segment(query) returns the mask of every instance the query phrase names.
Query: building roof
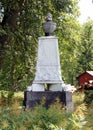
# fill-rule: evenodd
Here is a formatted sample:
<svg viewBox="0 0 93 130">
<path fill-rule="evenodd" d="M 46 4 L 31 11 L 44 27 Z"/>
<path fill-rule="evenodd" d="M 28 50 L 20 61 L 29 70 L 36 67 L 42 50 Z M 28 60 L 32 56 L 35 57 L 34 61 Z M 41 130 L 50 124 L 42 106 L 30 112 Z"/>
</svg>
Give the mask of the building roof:
<svg viewBox="0 0 93 130">
<path fill-rule="evenodd" d="M 86 73 L 91 74 L 89 75 L 93 76 L 93 71 L 87 71 L 83 73 L 78 76 L 77 79 L 81 76 Z"/>
<path fill-rule="evenodd" d="M 87 73 L 93 76 L 93 71 L 86 71 Z"/>
</svg>

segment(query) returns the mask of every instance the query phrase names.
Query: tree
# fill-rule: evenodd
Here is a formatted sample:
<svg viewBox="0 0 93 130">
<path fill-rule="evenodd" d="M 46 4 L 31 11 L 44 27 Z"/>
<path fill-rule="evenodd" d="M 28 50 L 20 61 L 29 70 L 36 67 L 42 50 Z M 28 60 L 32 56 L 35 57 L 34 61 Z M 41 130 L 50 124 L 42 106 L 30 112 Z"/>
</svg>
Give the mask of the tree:
<svg viewBox="0 0 93 130">
<path fill-rule="evenodd" d="M 85 72 L 85 71 L 89 70 L 93 70 L 93 20 L 89 20 L 82 26 L 81 37 L 81 43 L 80 43 L 78 48 L 79 48 L 78 52 L 79 50 L 78 57 L 79 55 L 78 60 L 78 65 L 79 63 L 78 67 L 79 69 L 79 73 Z"/>
<path fill-rule="evenodd" d="M 59 35 L 59 39 L 64 36 L 65 38 L 65 30 L 62 30 L 62 36 L 60 31 L 59 28 L 63 28 L 65 27 L 67 29 L 65 25 L 64 26 L 60 23 L 62 19 L 62 23 L 65 23 L 64 14 L 70 18 L 70 17 L 74 19 L 78 16 L 78 9 L 77 5 L 78 1 L 76 0 L 48 0 L 49 1 L 43 0 L 1 0 L 0 3 L 0 8 L 1 12 L 0 19 L 0 84 L 1 88 L 8 90 L 20 90 L 24 88 L 28 85 L 31 84 L 32 79 L 33 80 L 35 68 L 36 60 L 37 45 L 38 37 L 42 35 L 43 35 L 42 28 L 42 26 L 41 26 L 45 19 L 46 14 L 49 12 L 53 14 L 53 18 L 58 24 L 58 29 L 55 33 Z M 65 39 L 70 36 L 68 35 L 67 37 L 67 34 Z M 63 21 L 62 18 L 62 14 L 63 16 Z"/>
<path fill-rule="evenodd" d="M 78 12 L 77 15 L 75 13 L 75 16 L 69 15 L 65 13 L 62 13 L 59 24 L 60 24 L 58 33 L 59 39 L 60 55 L 61 64 L 62 70 L 62 74 L 63 80 L 67 83 L 74 84 L 76 83 L 77 71 L 77 64 L 78 66 L 77 59 L 78 49 L 78 45 L 80 42 L 80 28 L 81 28 L 79 23 L 76 18 L 78 17 Z M 77 11 L 78 11 L 77 9 L 76 13 Z M 75 8 L 76 10 L 76 7 Z"/>
</svg>

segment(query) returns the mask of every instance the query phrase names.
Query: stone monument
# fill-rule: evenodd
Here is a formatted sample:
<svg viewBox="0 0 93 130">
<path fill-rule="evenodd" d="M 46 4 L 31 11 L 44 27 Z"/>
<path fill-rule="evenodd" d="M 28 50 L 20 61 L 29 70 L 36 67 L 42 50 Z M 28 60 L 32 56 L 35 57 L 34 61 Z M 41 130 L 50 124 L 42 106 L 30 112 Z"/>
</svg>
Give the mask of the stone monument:
<svg viewBox="0 0 93 130">
<path fill-rule="evenodd" d="M 71 106 L 72 102 L 72 96 L 70 92 L 67 92 L 64 91 L 66 86 L 65 85 L 62 79 L 60 64 L 59 52 L 58 45 L 58 37 L 54 36 L 52 36 L 53 33 L 56 28 L 56 22 L 55 24 L 52 20 L 52 16 L 49 12 L 46 18 L 46 22 L 42 24 L 45 35 L 46 36 L 39 37 L 38 40 L 38 49 L 37 62 L 35 76 L 34 80 L 31 86 L 28 86 L 27 90 L 25 92 L 25 96 L 24 100 L 26 108 L 27 107 L 32 107 L 35 101 L 39 102 L 40 98 L 41 100 L 42 96 L 44 96 L 46 97 L 47 105 L 50 101 L 52 103 L 56 97 L 59 97 L 61 100 L 65 105 L 69 104 L 71 104 L 67 106 Z M 67 93 L 68 93 L 68 96 L 70 97 L 67 97 Z M 54 95 L 56 96 L 53 96 Z"/>
<path fill-rule="evenodd" d="M 62 84 L 63 82 L 61 76 L 62 78 L 61 74 L 60 63 L 59 53 L 58 44 L 58 37 L 52 36 L 52 34 L 56 28 L 56 23 L 52 22 L 52 16 L 49 12 L 46 19 L 46 22 L 42 25 L 43 27 L 44 33 L 45 31 L 45 36 L 39 37 L 38 48 L 37 64 L 36 69 L 35 77 L 33 83 L 28 89 L 28 90 L 35 91 L 45 91 L 46 88 L 46 90 L 57 91 L 62 91 Z"/>
</svg>

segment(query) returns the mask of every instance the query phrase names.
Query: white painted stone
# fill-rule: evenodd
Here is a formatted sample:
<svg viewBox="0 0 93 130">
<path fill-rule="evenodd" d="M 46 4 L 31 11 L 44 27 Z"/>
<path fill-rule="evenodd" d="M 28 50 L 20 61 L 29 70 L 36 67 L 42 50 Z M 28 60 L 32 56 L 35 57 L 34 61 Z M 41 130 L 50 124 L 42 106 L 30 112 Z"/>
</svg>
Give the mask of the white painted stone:
<svg viewBox="0 0 93 130">
<path fill-rule="evenodd" d="M 28 86 L 26 90 L 28 91 L 32 91 L 32 85 L 30 86 Z"/>
<path fill-rule="evenodd" d="M 62 86 L 62 91 L 67 91 L 67 87 L 65 83 L 63 81 Z"/>
<path fill-rule="evenodd" d="M 48 36 L 50 37 L 40 37 L 39 40 L 38 55 L 37 67 L 38 66 L 47 66 L 45 65 L 49 66 L 52 65 L 50 66 L 60 65 L 59 57 L 58 44 L 58 38 L 53 36 Z"/>
<path fill-rule="evenodd" d="M 32 86 L 27 88 L 30 91 L 45 91 L 45 86 L 43 85 L 47 84 L 50 84 L 49 90 L 52 91 L 62 91 L 66 89 L 62 79 L 61 71 L 60 66 L 59 50 L 58 47 L 58 38 L 54 36 L 47 36 L 42 37 L 39 37 L 38 48 L 37 62 L 35 76 Z"/>
<path fill-rule="evenodd" d="M 69 84 L 67 85 L 68 84 L 64 85 L 63 90 L 65 91 L 72 92 L 72 93 L 76 91 L 76 88 L 73 86 Z"/>
<path fill-rule="evenodd" d="M 45 91 L 44 84 L 32 84 L 32 91 Z"/>
<path fill-rule="evenodd" d="M 33 82 L 36 83 L 60 83 L 62 82 L 60 64 L 59 52 L 58 47 L 58 38 L 53 36 L 49 36 L 45 37 L 40 37 L 39 40 L 38 49 L 37 64 L 36 69 L 35 78 Z"/>
<path fill-rule="evenodd" d="M 70 113 L 74 111 L 74 106 L 73 102 L 68 102 L 66 105 L 66 112 L 69 113 L 70 111 Z"/>
<path fill-rule="evenodd" d="M 62 85 L 60 84 L 53 84 L 49 86 L 49 90 L 52 91 L 62 91 Z"/>
</svg>

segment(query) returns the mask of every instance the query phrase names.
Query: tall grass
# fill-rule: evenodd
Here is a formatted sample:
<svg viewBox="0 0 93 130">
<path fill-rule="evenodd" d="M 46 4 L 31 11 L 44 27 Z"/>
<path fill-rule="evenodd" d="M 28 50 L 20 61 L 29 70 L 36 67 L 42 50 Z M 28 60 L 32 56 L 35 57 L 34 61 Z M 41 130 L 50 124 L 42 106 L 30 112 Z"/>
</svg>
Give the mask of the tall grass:
<svg viewBox="0 0 93 130">
<path fill-rule="evenodd" d="M 45 101 L 43 100 L 41 104 L 42 105 L 37 105 L 33 110 L 29 109 L 23 110 L 21 105 L 20 105 L 22 101 L 22 97 L 21 96 L 21 100 L 15 96 L 11 102 L 11 106 L 10 104 L 5 106 L 3 104 L 3 98 L 0 98 L 0 130 L 92 130 L 93 128 L 93 113 L 92 109 L 93 105 L 92 103 L 91 106 L 88 111 L 87 108 L 85 104 L 84 105 L 83 100 L 84 94 L 83 96 L 78 93 L 73 95 L 73 100 L 75 104 L 75 107 L 74 112 L 70 113 L 66 113 L 65 109 L 60 103 L 58 99 L 57 99 L 55 103 L 50 106 L 49 109 L 46 109 L 43 105 Z M 80 98 L 81 96 L 82 98 L 82 99 Z"/>
</svg>

